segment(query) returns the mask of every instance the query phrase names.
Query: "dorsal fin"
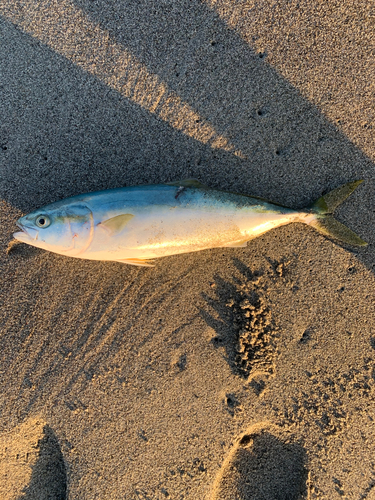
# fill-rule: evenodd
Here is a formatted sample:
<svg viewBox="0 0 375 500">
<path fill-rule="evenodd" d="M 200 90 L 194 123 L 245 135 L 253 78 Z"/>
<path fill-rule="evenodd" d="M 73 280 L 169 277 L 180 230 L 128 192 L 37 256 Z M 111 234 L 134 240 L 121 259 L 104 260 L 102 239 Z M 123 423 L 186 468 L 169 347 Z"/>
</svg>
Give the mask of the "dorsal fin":
<svg viewBox="0 0 375 500">
<path fill-rule="evenodd" d="M 165 184 L 167 185 L 179 187 L 183 187 L 200 188 L 206 188 L 208 187 L 199 181 L 200 180 L 194 179 L 184 179 L 184 180 L 169 182 Z"/>
</svg>

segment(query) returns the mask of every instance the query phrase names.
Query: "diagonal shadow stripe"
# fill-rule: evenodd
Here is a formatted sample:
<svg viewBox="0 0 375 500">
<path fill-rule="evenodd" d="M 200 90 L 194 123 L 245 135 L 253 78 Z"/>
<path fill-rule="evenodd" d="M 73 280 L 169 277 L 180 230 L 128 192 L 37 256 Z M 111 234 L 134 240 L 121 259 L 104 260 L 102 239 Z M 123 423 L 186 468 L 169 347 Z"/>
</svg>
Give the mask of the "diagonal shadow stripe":
<svg viewBox="0 0 375 500">
<path fill-rule="evenodd" d="M 0 3 L 0 15 L 71 61 L 79 67 L 98 78 L 110 87 L 183 133 L 188 136 L 210 146 L 214 149 L 221 149 L 241 156 L 229 139 L 219 133 L 187 103 L 182 100 L 159 76 L 150 72 L 134 55 L 111 38 L 108 32 L 89 20 L 83 12 L 68 0 L 50 2 L 46 0 L 36 2 L 31 0 L 16 3 L 10 0 Z"/>
<path fill-rule="evenodd" d="M 267 172 L 258 187 L 272 184 L 278 193 L 284 182 L 276 178 L 283 172 L 299 184 L 306 181 L 306 175 L 312 174 L 306 185 L 326 177 L 321 187 L 327 185 L 327 165 L 335 166 L 333 178 L 337 179 L 350 163 L 358 165 L 366 163 L 357 150 L 353 159 L 354 144 L 358 145 L 371 157 L 371 149 L 362 147 L 364 141 L 371 147 L 371 124 L 364 121 L 372 112 L 367 110 L 369 101 L 363 100 L 360 111 L 349 98 L 348 88 L 353 88 L 352 67 L 347 89 L 345 79 L 345 68 L 340 68 L 343 76 L 334 89 L 333 83 L 337 80 L 334 65 L 340 63 L 336 55 L 326 54 L 332 61 L 328 68 L 319 67 L 315 73 L 305 74 L 306 65 L 301 55 L 304 50 L 308 54 L 313 50 L 304 37 L 298 52 L 289 53 L 277 28 L 276 33 L 269 30 L 272 20 L 266 18 L 261 6 L 252 2 L 234 2 L 230 0 L 205 1 L 195 0 L 175 2 L 169 0 L 156 4 L 151 0 L 139 4 L 120 0 L 115 2 L 80 0 L 72 0 L 91 20 L 106 29 L 114 40 L 125 46 L 173 88 L 177 88 L 180 96 L 190 103 L 220 131 L 229 130 L 238 147 L 254 165 L 266 165 Z M 340 102 L 333 100 L 329 108 L 337 114 L 331 115 L 313 95 L 327 91 L 328 83 L 340 98 Z M 270 39 L 270 53 L 263 51 L 260 38 L 263 23 L 269 31 L 261 40 Z M 279 61 L 289 68 L 289 73 L 281 70 L 271 52 L 271 48 L 277 51 Z M 352 106 L 360 120 L 349 119 Z M 369 96 L 359 89 L 354 100 Z M 289 10 L 289 24 L 294 19 L 292 6 Z M 251 23 L 255 10 L 258 22 Z M 371 48 L 364 46 L 366 59 Z M 354 49 L 349 53 L 353 60 L 356 54 Z M 357 166 L 355 175 L 363 175 Z M 335 156 L 336 144 L 341 152 Z M 331 34 L 327 26 L 325 37 Z M 280 32 L 285 33 L 286 27 L 281 27 Z M 324 51 L 324 42 L 318 49 Z M 293 160 L 298 156 L 298 166 Z M 352 127 L 352 133 L 344 125 Z M 288 62 L 289 55 L 294 62 Z M 252 182 L 257 183 L 256 175 Z M 298 56 L 300 63 L 297 71 Z"/>
<path fill-rule="evenodd" d="M 373 160 L 375 159 L 373 136 L 375 128 L 375 117 L 373 99 L 375 88 L 375 40 L 374 33 L 375 11 L 374 4 L 363 0 L 345 3 L 338 0 L 319 2 L 302 1 L 278 2 L 267 0 L 261 2 L 251 1 L 238 2 L 231 0 L 201 0 L 214 12 L 281 75 L 300 91 L 302 95 L 316 106 L 336 127 Z"/>
</svg>

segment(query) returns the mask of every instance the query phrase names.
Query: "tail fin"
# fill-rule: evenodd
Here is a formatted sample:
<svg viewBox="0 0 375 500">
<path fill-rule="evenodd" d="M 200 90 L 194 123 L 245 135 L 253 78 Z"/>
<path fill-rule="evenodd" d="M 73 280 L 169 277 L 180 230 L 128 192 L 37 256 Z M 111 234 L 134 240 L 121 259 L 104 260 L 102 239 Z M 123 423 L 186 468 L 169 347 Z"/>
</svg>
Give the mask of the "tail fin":
<svg viewBox="0 0 375 500">
<path fill-rule="evenodd" d="M 360 246 L 364 246 L 368 244 L 351 230 L 343 224 L 337 221 L 332 215 L 333 211 L 364 181 L 362 180 L 352 182 L 348 183 L 332 191 L 318 199 L 310 208 L 311 212 L 316 214 L 316 219 L 312 222 L 310 224 L 323 234 L 351 245 Z"/>
</svg>

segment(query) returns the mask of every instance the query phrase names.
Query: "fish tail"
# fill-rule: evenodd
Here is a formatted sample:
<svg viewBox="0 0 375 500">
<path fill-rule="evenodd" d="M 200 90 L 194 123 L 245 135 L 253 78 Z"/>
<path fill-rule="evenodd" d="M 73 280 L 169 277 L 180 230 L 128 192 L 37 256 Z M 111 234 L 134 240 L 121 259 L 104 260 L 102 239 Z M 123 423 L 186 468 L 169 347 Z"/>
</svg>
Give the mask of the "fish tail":
<svg viewBox="0 0 375 500">
<path fill-rule="evenodd" d="M 337 221 L 332 215 L 335 210 L 364 180 L 357 180 L 359 181 L 350 182 L 338 188 L 319 198 L 309 209 L 310 213 L 316 214 L 316 216 L 310 224 L 321 233 L 345 243 L 357 246 L 365 246 L 368 244 L 355 233 L 345 225 Z"/>
</svg>

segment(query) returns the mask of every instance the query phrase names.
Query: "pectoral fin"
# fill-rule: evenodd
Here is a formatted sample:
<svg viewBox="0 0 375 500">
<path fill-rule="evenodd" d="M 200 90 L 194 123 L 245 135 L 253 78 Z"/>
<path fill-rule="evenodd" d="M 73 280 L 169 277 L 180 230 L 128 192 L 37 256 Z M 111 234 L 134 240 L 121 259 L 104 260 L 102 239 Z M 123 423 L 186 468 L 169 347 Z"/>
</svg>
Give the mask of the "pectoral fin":
<svg viewBox="0 0 375 500">
<path fill-rule="evenodd" d="M 122 214 L 106 220 L 97 225 L 102 228 L 111 236 L 118 234 L 122 231 L 127 224 L 135 215 L 129 214 Z"/>
<path fill-rule="evenodd" d="M 134 259 L 127 259 L 115 260 L 118 262 L 137 266 L 150 267 L 154 267 L 155 265 L 153 260 L 133 258 Z"/>
<path fill-rule="evenodd" d="M 184 187 L 203 188 L 208 188 L 198 180 L 196 179 L 185 179 L 183 180 L 166 183 L 166 185 L 174 186 L 179 187 Z"/>
</svg>

